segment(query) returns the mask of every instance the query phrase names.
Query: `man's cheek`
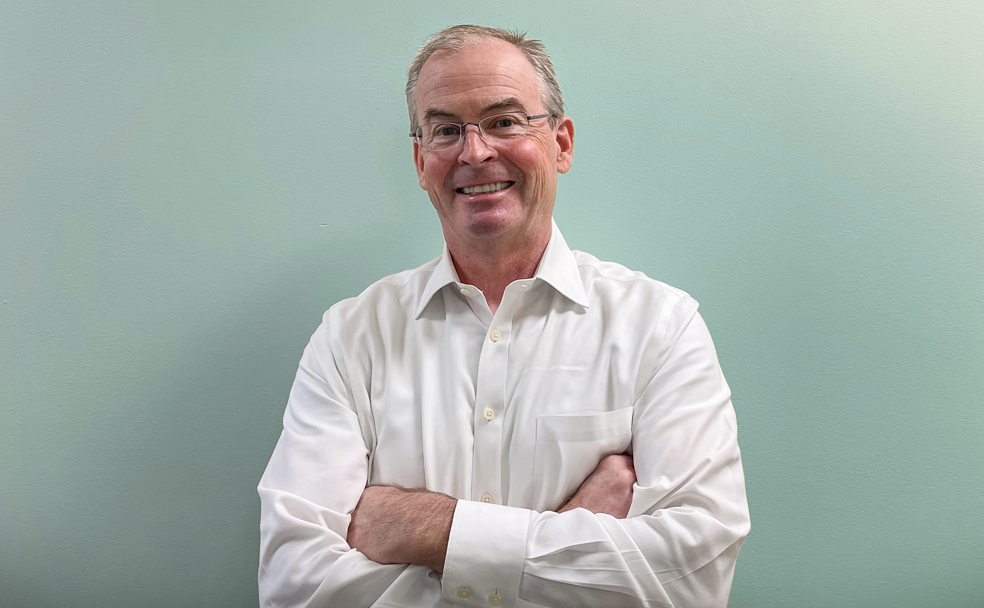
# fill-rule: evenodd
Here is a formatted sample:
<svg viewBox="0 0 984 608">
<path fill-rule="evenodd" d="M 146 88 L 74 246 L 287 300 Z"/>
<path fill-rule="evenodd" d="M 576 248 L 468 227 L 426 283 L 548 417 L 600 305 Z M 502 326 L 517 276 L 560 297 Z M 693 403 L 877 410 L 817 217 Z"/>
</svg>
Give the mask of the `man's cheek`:
<svg viewBox="0 0 984 608">
<path fill-rule="evenodd" d="M 549 175 L 543 167 L 539 167 L 528 176 L 530 183 L 530 190 L 533 197 L 531 202 L 541 203 L 545 203 L 549 202 L 548 198 L 550 194 L 551 182 Z"/>
</svg>

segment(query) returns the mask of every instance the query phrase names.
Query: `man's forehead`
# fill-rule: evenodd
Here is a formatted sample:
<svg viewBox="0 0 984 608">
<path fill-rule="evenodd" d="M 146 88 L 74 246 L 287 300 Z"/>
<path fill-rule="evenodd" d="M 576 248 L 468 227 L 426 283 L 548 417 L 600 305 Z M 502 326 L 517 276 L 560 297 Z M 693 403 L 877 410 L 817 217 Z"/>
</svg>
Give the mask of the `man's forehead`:
<svg viewBox="0 0 984 608">
<path fill-rule="evenodd" d="M 535 70 L 523 52 L 514 46 L 503 41 L 496 40 L 494 45 L 474 46 L 470 45 L 460 50 L 441 49 L 433 54 L 422 66 L 419 78 L 422 80 L 438 78 L 456 78 L 478 76 L 504 76 L 519 79 L 536 78 Z"/>
<path fill-rule="evenodd" d="M 516 47 L 504 41 L 494 39 L 480 44 L 470 44 L 459 50 L 442 49 L 434 53 L 422 67 L 416 87 L 419 111 L 426 115 L 433 115 L 432 110 L 441 110 L 442 101 L 467 99 L 473 109 L 492 110 L 507 107 L 526 110 L 527 106 L 539 98 L 539 83 L 535 70 L 524 53 Z"/>
<path fill-rule="evenodd" d="M 521 59 L 532 68 L 524 52 L 514 45 L 501 39 L 484 37 L 476 37 L 461 41 L 457 48 L 442 48 L 435 51 L 424 64 L 424 67 L 433 60 L 442 61 L 455 65 L 475 59 L 482 60 L 489 65 L 497 65 L 503 57 L 508 60 Z"/>
<path fill-rule="evenodd" d="M 483 105 L 479 102 L 473 104 L 480 108 L 479 113 L 483 115 L 499 112 L 522 112 L 528 114 L 527 106 L 522 100 L 514 96 L 507 96 Z M 460 118 L 460 115 L 454 111 L 438 104 L 424 108 L 422 114 L 424 119 L 432 118 L 439 119 L 455 119 Z"/>
</svg>

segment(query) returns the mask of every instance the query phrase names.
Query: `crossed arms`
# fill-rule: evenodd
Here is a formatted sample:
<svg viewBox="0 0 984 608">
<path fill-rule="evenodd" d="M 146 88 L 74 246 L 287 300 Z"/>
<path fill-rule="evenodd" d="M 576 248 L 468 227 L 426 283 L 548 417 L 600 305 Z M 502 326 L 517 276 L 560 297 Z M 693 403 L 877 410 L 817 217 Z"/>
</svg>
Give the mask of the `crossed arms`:
<svg viewBox="0 0 984 608">
<path fill-rule="evenodd" d="M 495 592 L 503 606 L 726 606 L 738 550 L 750 527 L 730 396 L 702 319 L 694 314 L 659 370 L 641 391 L 632 416 L 632 457 L 608 457 L 583 483 L 573 498 L 554 512 L 455 499 L 436 493 L 379 486 L 366 488 L 371 454 L 363 433 L 368 425 L 352 402 L 353 393 L 337 354 L 342 346 L 329 338 L 332 329 L 321 326 L 304 352 L 284 419 L 284 430 L 258 489 L 261 499 L 260 597 L 262 606 L 419 606 L 488 605 L 487 598 Z M 455 592 L 469 585 L 474 595 L 460 602 Z"/>
<path fill-rule="evenodd" d="M 378 564 L 417 564 L 442 573 L 457 500 L 444 494 L 382 486 L 367 487 L 352 515 L 347 538 L 348 545 Z M 596 514 L 604 513 L 622 520 L 628 514 L 632 498 L 632 487 L 636 480 L 631 457 L 627 455 L 610 455 L 603 460 L 570 500 L 556 511 L 561 513 L 577 508 L 584 508 Z"/>
</svg>

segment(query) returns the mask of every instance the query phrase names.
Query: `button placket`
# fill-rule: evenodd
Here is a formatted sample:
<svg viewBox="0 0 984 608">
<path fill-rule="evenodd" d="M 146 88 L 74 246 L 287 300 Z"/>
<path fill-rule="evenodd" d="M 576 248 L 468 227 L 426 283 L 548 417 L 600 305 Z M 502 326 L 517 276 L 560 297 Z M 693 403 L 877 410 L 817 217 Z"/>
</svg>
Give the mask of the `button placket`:
<svg viewBox="0 0 984 608">
<path fill-rule="evenodd" d="M 474 417 L 474 436 L 472 468 L 472 500 L 482 497 L 483 502 L 501 504 L 501 450 L 502 416 L 505 411 L 504 401 L 510 334 L 515 306 L 516 294 L 504 294 L 504 298 L 492 319 L 479 360 Z M 485 501 L 483 495 L 488 495 L 491 500 Z"/>
</svg>

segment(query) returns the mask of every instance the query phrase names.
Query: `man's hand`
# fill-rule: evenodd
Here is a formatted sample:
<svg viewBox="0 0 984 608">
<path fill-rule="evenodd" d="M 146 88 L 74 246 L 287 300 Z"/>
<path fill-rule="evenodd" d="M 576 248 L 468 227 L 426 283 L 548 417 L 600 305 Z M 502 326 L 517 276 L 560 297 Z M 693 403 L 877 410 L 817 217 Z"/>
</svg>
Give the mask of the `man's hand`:
<svg viewBox="0 0 984 608">
<path fill-rule="evenodd" d="M 563 512 L 576 508 L 584 508 L 596 514 L 605 513 L 622 520 L 627 516 L 632 500 L 632 489 L 636 479 L 632 457 L 624 454 L 606 456 L 599 464 L 594 471 L 582 484 L 577 492 L 558 512 Z"/>
<path fill-rule="evenodd" d="M 370 486 L 365 489 L 358 504 L 352 513 L 347 538 L 348 544 L 376 562 L 382 564 L 414 564 L 427 566 L 440 573 L 443 569 L 455 506 L 457 501 L 445 495 L 419 490 L 407 490 L 384 486 Z"/>
</svg>

